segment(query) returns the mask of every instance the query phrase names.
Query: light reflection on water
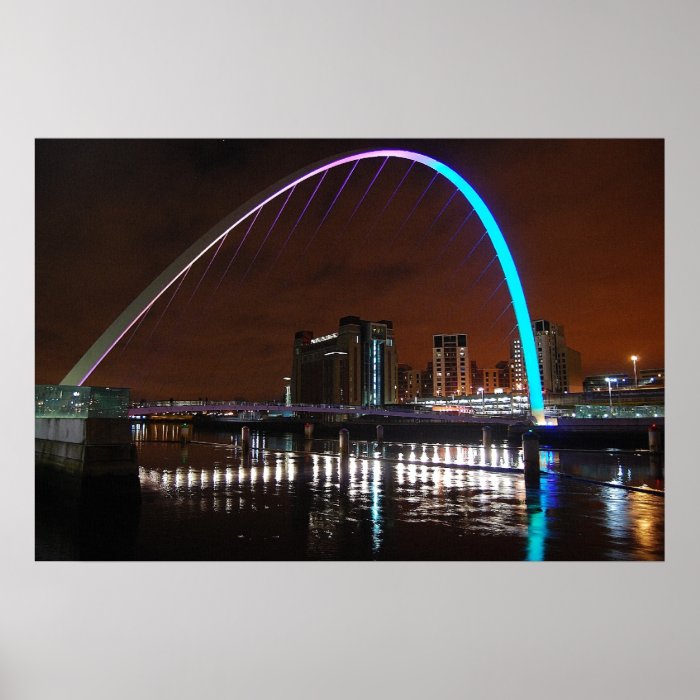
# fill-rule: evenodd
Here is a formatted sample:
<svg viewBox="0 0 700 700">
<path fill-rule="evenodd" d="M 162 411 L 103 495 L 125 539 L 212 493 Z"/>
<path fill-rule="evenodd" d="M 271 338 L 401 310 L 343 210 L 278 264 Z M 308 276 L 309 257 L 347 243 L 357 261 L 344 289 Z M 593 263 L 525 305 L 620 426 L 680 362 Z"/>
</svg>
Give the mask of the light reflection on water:
<svg viewBox="0 0 700 700">
<path fill-rule="evenodd" d="M 162 531 L 192 517 L 192 505 L 198 504 L 197 513 L 226 518 L 223 522 L 197 522 L 191 533 L 180 531 L 176 539 L 181 545 L 195 537 L 194 532 L 211 531 L 211 539 L 185 550 L 170 551 L 165 541 L 150 541 L 145 548 L 153 558 L 344 559 L 663 559 L 664 501 L 659 496 L 544 475 L 538 488 L 525 488 L 520 450 L 494 446 L 399 444 L 353 444 L 355 453 L 344 459 L 333 453 L 334 441 L 306 441 L 316 451 L 278 452 L 280 446 L 302 447 L 287 437 L 257 436 L 245 460 L 237 444 L 192 443 L 181 448 L 178 444 L 139 442 L 141 477 Z M 566 453 L 542 450 L 541 467 L 604 480 L 650 481 L 654 466 L 637 454 Z"/>
</svg>

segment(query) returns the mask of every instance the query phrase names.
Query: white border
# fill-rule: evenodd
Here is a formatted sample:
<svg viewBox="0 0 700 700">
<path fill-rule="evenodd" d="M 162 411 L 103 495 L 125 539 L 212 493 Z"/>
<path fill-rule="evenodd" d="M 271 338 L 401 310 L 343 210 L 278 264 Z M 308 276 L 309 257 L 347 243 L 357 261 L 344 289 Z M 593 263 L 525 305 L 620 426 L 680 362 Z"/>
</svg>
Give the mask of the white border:
<svg viewBox="0 0 700 700">
<path fill-rule="evenodd" d="M 2 147 L 3 239 L 9 261 L 1 280 L 6 316 L 2 359 L 8 378 L 6 401 L 14 413 L 4 421 L 3 594 L 0 598 L 0 692 L 7 698 L 90 698 L 351 697 L 380 694 L 391 697 L 630 697 L 692 697 L 698 686 L 698 567 L 694 502 L 699 495 L 690 407 L 682 401 L 698 384 L 691 351 L 698 347 L 698 327 L 689 308 L 696 297 L 698 122 L 698 5 L 690 2 L 417 2 L 291 3 L 25 2 L 6 0 L 0 25 L 0 63 L 3 73 Z M 666 137 L 667 235 L 667 562 L 655 564 L 560 564 L 452 563 L 422 564 L 141 564 L 33 563 L 31 441 L 32 343 L 33 141 L 34 137 L 292 136 L 443 137 Z"/>
</svg>

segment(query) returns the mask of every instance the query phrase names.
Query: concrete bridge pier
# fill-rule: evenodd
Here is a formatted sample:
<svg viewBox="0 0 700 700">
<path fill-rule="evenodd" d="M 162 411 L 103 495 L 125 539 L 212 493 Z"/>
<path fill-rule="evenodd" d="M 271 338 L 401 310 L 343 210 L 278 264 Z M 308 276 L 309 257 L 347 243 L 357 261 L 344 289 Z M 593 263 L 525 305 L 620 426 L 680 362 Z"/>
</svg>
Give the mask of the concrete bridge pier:
<svg viewBox="0 0 700 700">
<path fill-rule="evenodd" d="M 309 440 L 313 438 L 314 426 L 312 423 L 307 422 L 304 426 L 304 437 Z"/>
<path fill-rule="evenodd" d="M 342 428 L 339 432 L 339 450 L 341 458 L 349 456 L 349 432 L 346 428 Z"/>
<path fill-rule="evenodd" d="M 490 425 L 485 425 L 482 429 L 482 443 L 485 448 L 490 448 L 492 444 L 492 429 Z"/>
<path fill-rule="evenodd" d="M 523 456 L 526 485 L 530 485 L 535 486 L 539 485 L 540 474 L 539 461 L 539 438 L 533 431 L 529 431 L 523 434 L 522 441 Z"/>
<path fill-rule="evenodd" d="M 37 466 L 46 467 L 54 471 L 80 478 L 93 477 L 138 477 L 135 447 L 132 443 L 130 422 L 128 418 L 35 418 L 35 458 Z"/>
<path fill-rule="evenodd" d="M 247 426 L 243 426 L 241 429 L 241 445 L 244 456 L 250 452 L 250 428 Z"/>
<path fill-rule="evenodd" d="M 92 552 L 99 558 L 132 559 L 141 500 L 141 495 L 136 447 L 132 440 L 131 424 L 128 416 L 129 392 L 127 388 L 51 385 L 35 385 L 35 497 L 46 507 L 61 513 L 60 519 L 77 525 L 80 544 L 76 558 L 91 558 Z M 109 536 L 92 538 L 95 532 L 109 532 Z"/>
<path fill-rule="evenodd" d="M 37 385 L 35 391 L 35 499 L 40 509 L 47 509 L 71 534 L 67 559 L 134 560 L 141 505 L 141 489 L 136 447 L 133 443 L 130 421 L 127 416 L 128 390 L 73 386 Z"/>
<path fill-rule="evenodd" d="M 648 430 L 648 436 L 649 452 L 653 454 L 658 454 L 660 451 L 660 431 L 656 424 L 652 424 Z"/>
<path fill-rule="evenodd" d="M 384 440 L 384 429 L 383 425 L 377 425 L 376 428 L 376 441 L 378 444 L 382 444 Z"/>
</svg>

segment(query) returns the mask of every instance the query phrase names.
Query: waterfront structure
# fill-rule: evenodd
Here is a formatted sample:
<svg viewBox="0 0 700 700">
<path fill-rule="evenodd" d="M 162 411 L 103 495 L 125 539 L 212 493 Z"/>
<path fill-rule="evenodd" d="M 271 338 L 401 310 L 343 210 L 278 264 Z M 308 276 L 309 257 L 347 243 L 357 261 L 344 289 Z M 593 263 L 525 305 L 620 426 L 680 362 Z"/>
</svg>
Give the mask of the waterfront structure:
<svg viewBox="0 0 700 700">
<path fill-rule="evenodd" d="M 129 415 L 130 392 L 128 388 L 116 388 L 57 385 L 35 385 L 35 460 L 38 467 L 80 479 L 88 478 L 123 477 L 135 480 L 138 476 L 138 466 L 132 444 L 132 436 Z"/>
<path fill-rule="evenodd" d="M 596 383 L 586 381 L 593 378 L 586 378 L 585 385 L 592 388 L 580 393 L 548 395 L 545 404 L 546 410 L 549 415 L 560 417 L 585 418 L 659 418 L 665 415 L 665 392 L 662 387 L 650 389 L 641 387 L 635 390 L 633 377 L 614 373 L 610 375 L 596 377 Z"/>
<path fill-rule="evenodd" d="M 636 388 L 633 376 L 623 372 L 611 372 L 604 374 L 586 376 L 583 382 L 583 392 L 604 391 L 608 391 L 608 378 L 614 387 L 621 390 L 638 389 L 648 389 L 663 388 L 665 375 L 663 368 L 656 369 L 647 369 L 638 371 L 638 379 Z"/>
<path fill-rule="evenodd" d="M 471 393 L 470 379 L 467 370 L 470 366 L 466 332 L 462 334 L 439 334 L 433 336 L 433 366 L 434 370 L 433 383 L 433 396 L 438 397 L 462 396 Z"/>
<path fill-rule="evenodd" d="M 618 390 L 634 388 L 634 383 L 630 375 L 623 373 L 608 373 L 601 375 L 594 375 L 586 376 L 583 382 L 583 391 L 588 392 L 609 391 L 612 384 Z"/>
<path fill-rule="evenodd" d="M 532 322 L 537 354 L 538 365 L 543 391 L 551 393 L 560 393 L 579 392 L 583 390 L 583 379 L 580 353 L 567 345 L 563 326 L 544 319 L 539 319 Z M 524 356 L 520 338 L 515 338 L 511 343 L 512 386 L 515 391 L 527 390 L 527 374 L 525 370 Z"/>
<path fill-rule="evenodd" d="M 305 330 L 295 333 L 291 387 L 291 394 L 295 403 L 307 403 L 379 406 L 398 402 L 398 372 L 392 322 L 385 320 L 376 322 L 363 320 L 356 316 L 347 316 L 340 319 L 338 331 L 315 337 L 312 331 Z"/>
<path fill-rule="evenodd" d="M 434 397 L 421 398 L 416 401 L 417 405 L 436 413 L 447 414 L 496 415 L 513 417 L 514 421 L 523 419 L 529 412 L 529 397 L 523 393 L 515 393 L 499 392 L 487 394 L 482 391 L 478 391 L 473 394 L 452 399 L 451 397 L 444 398 Z"/>
<path fill-rule="evenodd" d="M 665 383 L 665 372 L 663 368 L 658 368 L 654 369 L 649 369 L 639 370 L 638 386 L 641 388 L 645 388 L 664 387 Z"/>
</svg>

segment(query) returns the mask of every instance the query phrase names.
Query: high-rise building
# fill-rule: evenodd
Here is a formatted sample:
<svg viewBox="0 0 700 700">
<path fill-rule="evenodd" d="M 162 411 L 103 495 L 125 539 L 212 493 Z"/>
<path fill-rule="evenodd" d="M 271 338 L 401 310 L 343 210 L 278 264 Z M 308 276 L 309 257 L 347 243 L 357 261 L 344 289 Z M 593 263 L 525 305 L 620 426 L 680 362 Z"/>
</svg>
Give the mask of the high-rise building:
<svg viewBox="0 0 700 700">
<path fill-rule="evenodd" d="M 581 365 L 581 357 L 579 352 L 567 346 L 563 327 L 543 319 L 533 321 L 533 329 L 540 376 L 543 392 L 560 393 L 581 391 L 583 380 Z M 511 341 L 511 359 L 514 391 L 525 390 L 528 386 L 520 337 Z"/>
<path fill-rule="evenodd" d="M 512 391 L 523 392 L 527 390 L 527 380 L 521 341 L 518 336 L 511 341 L 510 355 L 511 375 L 511 385 Z"/>
<path fill-rule="evenodd" d="M 317 337 L 310 331 L 300 331 L 295 334 L 291 388 L 293 402 L 308 403 L 379 406 L 396 402 L 398 393 L 397 365 L 392 322 L 384 320 L 377 322 L 363 320 L 356 316 L 347 316 L 340 319 L 338 331 Z"/>
<path fill-rule="evenodd" d="M 563 328 L 551 322 L 542 319 L 534 321 L 533 326 L 541 381 L 544 392 L 562 393 L 566 390 L 563 380 L 562 358 L 565 358 L 566 350 Z"/>
<path fill-rule="evenodd" d="M 448 397 L 470 394 L 469 358 L 466 334 L 440 334 L 433 336 L 433 396 L 438 397 Z"/>
</svg>

